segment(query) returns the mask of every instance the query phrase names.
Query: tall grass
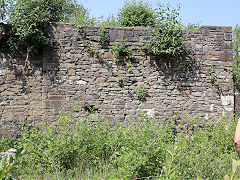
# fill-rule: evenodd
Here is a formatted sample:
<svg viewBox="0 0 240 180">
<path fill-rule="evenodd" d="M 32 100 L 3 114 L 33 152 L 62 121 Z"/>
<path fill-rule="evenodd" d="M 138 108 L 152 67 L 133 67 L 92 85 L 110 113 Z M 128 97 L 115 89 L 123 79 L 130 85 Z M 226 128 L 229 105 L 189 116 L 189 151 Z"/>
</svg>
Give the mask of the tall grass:
<svg viewBox="0 0 240 180">
<path fill-rule="evenodd" d="M 45 130 L 41 132 L 38 128 L 27 123 L 23 124 L 23 130 L 22 137 L 9 145 L 19 148 L 25 145 L 27 149 L 27 153 L 22 157 L 17 165 L 13 170 L 12 174 L 23 179 L 129 179 L 153 176 L 171 179 L 195 178 L 200 177 L 204 179 L 221 179 L 228 173 L 231 166 L 231 158 L 237 158 L 234 147 L 233 139 L 236 122 L 236 120 L 223 118 L 218 122 L 210 122 L 203 124 L 199 124 L 191 129 L 191 136 L 186 136 L 189 129 L 183 128 L 187 126 L 179 126 L 182 131 L 176 134 L 176 127 L 173 122 L 169 122 L 162 124 L 151 118 L 141 116 L 141 120 L 125 125 L 118 123 L 114 125 L 100 117 L 98 118 L 98 122 L 91 122 L 91 116 L 81 119 L 74 119 L 69 114 L 62 112 L 60 118 L 53 124 L 45 123 Z M 0 147 L 7 147 L 7 142 L 2 139 Z M 192 122 L 190 117 L 187 122 Z"/>
</svg>

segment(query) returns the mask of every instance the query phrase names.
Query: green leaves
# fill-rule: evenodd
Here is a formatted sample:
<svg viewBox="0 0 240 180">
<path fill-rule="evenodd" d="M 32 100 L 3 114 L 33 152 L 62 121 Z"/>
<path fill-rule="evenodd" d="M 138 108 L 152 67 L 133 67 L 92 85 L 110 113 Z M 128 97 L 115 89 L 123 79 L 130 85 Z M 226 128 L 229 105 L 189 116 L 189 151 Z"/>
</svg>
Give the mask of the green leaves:
<svg viewBox="0 0 240 180">
<path fill-rule="evenodd" d="M 179 17 L 179 13 L 180 7 L 175 8 L 171 9 L 169 4 L 165 6 L 160 4 L 158 9 L 155 11 L 157 15 L 156 16 L 156 21 L 153 27 L 152 28 L 152 33 L 151 38 L 150 40 L 145 42 L 150 52 L 151 53 L 156 56 L 161 57 L 168 57 L 168 58 L 181 56 L 188 51 L 187 47 L 184 43 L 185 37 L 182 33 L 182 30 L 181 21 Z"/>
<path fill-rule="evenodd" d="M 234 63 L 234 70 L 233 68 L 234 82 L 237 87 L 239 87 L 240 85 L 240 26 L 238 25 L 237 24 L 233 32 L 233 49 L 234 57 L 233 55 Z"/>
<path fill-rule="evenodd" d="M 116 42 L 114 43 L 112 48 L 115 58 L 114 60 L 117 62 L 125 62 L 125 64 L 127 60 L 132 60 L 134 56 L 133 55 L 133 48 L 132 46 L 128 46 L 128 48 L 123 40 L 122 40 L 118 42 Z"/>
<path fill-rule="evenodd" d="M 47 23 L 51 21 L 63 21 L 71 18 L 73 13 L 74 9 L 78 7 L 74 0 L 18 0 L 13 2 L 13 3 L 10 7 L 9 14 L 9 18 L 8 22 L 11 26 L 11 34 L 10 38 L 8 42 L 10 46 L 11 50 L 16 51 L 14 52 L 22 53 L 23 47 L 27 52 L 27 56 L 26 61 L 28 61 L 29 54 L 35 54 L 40 52 L 43 47 L 52 45 L 52 41 L 45 35 L 44 31 L 47 27 Z"/>
<path fill-rule="evenodd" d="M 146 88 L 146 87 L 141 86 L 137 89 L 136 94 L 139 100 L 144 101 L 146 100 L 147 92 L 148 92 Z"/>
<path fill-rule="evenodd" d="M 224 180 L 236 180 L 240 178 L 240 174 L 239 169 L 238 169 L 240 165 L 240 161 L 238 160 L 232 159 L 232 162 L 230 170 L 230 177 L 229 175 L 225 175 L 224 178 Z"/>
<path fill-rule="evenodd" d="M 16 161 L 25 153 L 25 148 L 21 147 L 23 148 L 18 149 L 16 152 L 16 154 L 12 155 L 5 156 L 1 158 L 0 156 L 0 180 L 5 179 L 8 174 L 10 173 L 11 169 Z"/>
<path fill-rule="evenodd" d="M 135 27 L 139 26 L 144 27 L 153 26 L 155 21 L 155 13 L 150 4 L 146 3 L 145 3 L 142 1 L 131 0 L 133 1 L 128 0 L 130 1 L 126 1 L 123 8 L 121 9 L 120 10 L 118 14 L 118 21 L 121 26 L 128 27 Z"/>
</svg>

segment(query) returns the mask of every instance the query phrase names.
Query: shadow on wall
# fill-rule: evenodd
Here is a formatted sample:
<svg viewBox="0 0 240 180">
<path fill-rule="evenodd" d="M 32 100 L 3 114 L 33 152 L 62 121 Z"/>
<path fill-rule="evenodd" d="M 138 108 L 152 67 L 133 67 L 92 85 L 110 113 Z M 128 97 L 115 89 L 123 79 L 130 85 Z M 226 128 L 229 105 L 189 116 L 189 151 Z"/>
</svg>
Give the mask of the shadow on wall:
<svg viewBox="0 0 240 180">
<path fill-rule="evenodd" d="M 26 54 L 26 50 L 23 46 L 16 52 L 12 52 L 9 47 L 7 42 L 8 38 L 7 33 L 2 33 L 0 28 L 0 94 L 1 92 L 0 101 L 0 132 L 8 134 L 17 135 L 17 132 L 19 132 L 21 126 L 21 122 L 25 121 L 29 121 L 36 122 L 41 121 L 43 115 L 42 111 L 42 84 L 44 83 L 43 79 L 50 79 L 54 82 L 54 76 L 58 68 L 59 63 L 55 60 L 58 58 L 56 53 L 54 47 L 50 48 L 43 49 L 36 55 L 30 55 L 29 60 L 30 64 L 26 70 L 25 66 Z M 54 61 L 50 58 L 46 59 L 44 54 L 48 53 L 49 55 L 54 53 Z"/>
<path fill-rule="evenodd" d="M 200 73 L 200 65 L 199 61 L 196 60 L 195 56 L 192 52 L 188 51 L 190 52 L 185 52 L 180 56 L 171 56 L 173 57 L 167 56 L 156 56 L 150 55 L 150 59 L 151 67 L 156 68 L 159 72 L 163 78 L 162 81 L 166 85 L 173 82 L 176 86 L 179 91 L 182 92 L 186 90 L 191 90 L 191 88 L 193 84 L 193 82 L 195 82 L 199 79 Z"/>
</svg>

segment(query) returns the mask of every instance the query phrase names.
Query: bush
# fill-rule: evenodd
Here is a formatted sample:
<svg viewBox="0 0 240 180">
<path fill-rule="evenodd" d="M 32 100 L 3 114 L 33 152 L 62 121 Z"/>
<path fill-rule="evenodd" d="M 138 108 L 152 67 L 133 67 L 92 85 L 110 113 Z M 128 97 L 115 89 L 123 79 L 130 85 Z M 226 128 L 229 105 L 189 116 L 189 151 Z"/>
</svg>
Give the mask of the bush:
<svg viewBox="0 0 240 180">
<path fill-rule="evenodd" d="M 153 26 L 155 22 L 155 13 L 150 4 L 139 1 L 134 0 L 130 1 L 126 1 L 123 8 L 121 8 L 118 14 L 118 21 L 121 26 L 128 27 L 133 27 L 142 26 L 144 27 Z"/>
<path fill-rule="evenodd" d="M 99 177 L 109 179 L 130 179 L 138 177 L 157 176 L 166 176 L 173 179 L 187 177 L 195 178 L 199 177 L 205 179 L 221 179 L 228 173 L 231 166 L 231 158 L 237 157 L 234 147 L 233 138 L 236 123 L 235 119 L 231 120 L 223 118 L 217 123 L 209 122 L 205 124 L 192 124 L 191 128 L 187 129 L 179 126 L 183 130 L 176 135 L 176 126 L 173 121 L 160 124 L 155 120 L 142 114 L 139 121 L 126 124 L 117 123 L 113 125 L 99 117 L 97 121 L 92 122 L 92 118 L 96 119 L 97 114 L 93 114 L 83 119 L 78 120 L 74 119 L 68 114 L 62 112 L 59 120 L 52 124 L 46 124 L 46 131 L 41 131 L 32 125 L 24 124 L 24 131 L 14 148 L 18 149 L 25 145 L 27 149 L 27 153 L 20 159 L 21 163 L 13 170 L 13 175 L 26 179 L 30 177 L 38 179 L 50 173 L 49 177 L 53 179 L 57 177 L 69 178 L 73 177 L 78 178 L 91 177 L 92 179 Z M 186 139 L 186 135 L 190 129 L 192 131 L 192 135 Z M 197 118 L 188 118 L 187 122 L 192 123 Z"/>
<path fill-rule="evenodd" d="M 156 11 L 157 16 L 155 25 L 152 28 L 152 34 L 150 40 L 146 42 L 146 44 L 151 54 L 156 55 L 154 56 L 160 57 L 166 60 L 171 60 L 172 57 L 181 57 L 185 56 L 183 55 L 189 52 L 187 47 L 184 43 L 185 38 L 186 38 L 182 33 L 182 28 L 183 30 L 182 24 L 179 17 L 179 13 L 180 7 L 171 9 L 170 5 L 169 4 L 165 6 L 163 5 L 159 5 L 159 7 Z"/>
<path fill-rule="evenodd" d="M 74 18 L 70 19 L 70 22 L 74 23 L 77 27 L 78 28 L 79 28 L 84 25 L 88 26 L 92 26 L 97 25 L 98 21 L 96 18 L 90 16 L 90 12 L 85 8 L 83 6 L 79 6 L 79 7 L 74 9 L 73 13 L 73 17 Z"/>
<path fill-rule="evenodd" d="M 235 150 L 233 140 L 236 124 L 235 118 L 231 120 L 224 117 L 216 123 L 212 122 L 208 122 L 205 124 L 199 125 L 202 127 L 194 130 L 192 135 L 189 140 L 183 139 L 178 138 L 177 146 L 181 148 L 181 152 L 177 161 L 177 164 L 179 164 L 179 168 L 176 173 L 180 176 L 200 177 L 204 179 L 222 179 L 226 173 L 230 169 L 232 156 L 233 157 L 237 158 Z"/>
</svg>

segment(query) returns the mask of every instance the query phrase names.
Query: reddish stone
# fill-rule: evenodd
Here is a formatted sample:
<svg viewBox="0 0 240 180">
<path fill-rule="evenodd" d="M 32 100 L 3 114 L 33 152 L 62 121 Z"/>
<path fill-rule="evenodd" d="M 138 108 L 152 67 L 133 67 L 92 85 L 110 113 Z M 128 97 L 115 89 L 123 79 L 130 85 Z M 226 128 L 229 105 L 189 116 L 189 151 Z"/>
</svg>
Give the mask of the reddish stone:
<svg viewBox="0 0 240 180">
<path fill-rule="evenodd" d="M 191 93 L 191 91 L 190 90 L 186 90 L 183 92 L 187 95 L 190 95 Z"/>
</svg>

